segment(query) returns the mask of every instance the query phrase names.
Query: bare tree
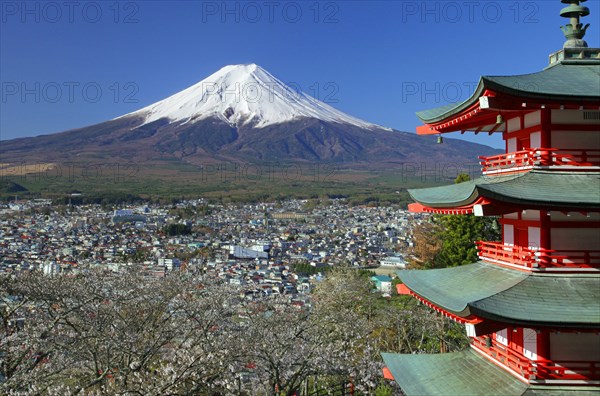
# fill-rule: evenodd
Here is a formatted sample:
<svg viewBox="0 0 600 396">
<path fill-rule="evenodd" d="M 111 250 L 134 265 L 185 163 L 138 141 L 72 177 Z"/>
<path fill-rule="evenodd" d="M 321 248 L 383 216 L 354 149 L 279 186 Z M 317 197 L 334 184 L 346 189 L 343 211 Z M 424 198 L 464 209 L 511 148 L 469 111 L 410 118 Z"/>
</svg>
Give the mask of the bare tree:
<svg viewBox="0 0 600 396">
<path fill-rule="evenodd" d="M 373 286 L 369 279 L 355 270 L 349 269 L 338 269 L 331 272 L 316 288 L 314 293 L 315 307 L 315 316 L 321 327 L 320 331 L 328 334 L 326 354 L 328 361 L 326 365 L 333 374 L 353 380 L 358 389 L 366 390 L 374 388 L 381 374 L 382 365 L 374 334 L 377 324 L 377 298 L 373 291 Z"/>
<path fill-rule="evenodd" d="M 1 386 L 10 391 L 53 393 L 55 389 L 68 389 L 70 393 L 187 394 L 198 394 L 201 390 L 218 388 L 227 382 L 228 354 L 233 350 L 227 342 L 237 339 L 228 332 L 228 318 L 232 317 L 231 309 L 225 300 L 229 294 L 222 287 L 195 279 L 178 278 L 158 280 L 148 279 L 136 274 L 109 275 L 98 272 L 92 272 L 81 276 L 71 277 L 49 277 L 33 274 L 17 278 L 11 283 L 17 286 L 4 287 L 2 293 L 7 301 L 16 301 L 4 312 L 3 321 L 7 324 L 2 335 L 2 367 L 5 380 Z M 23 316 L 22 330 L 12 330 L 11 319 Z"/>
<path fill-rule="evenodd" d="M 161 279 L 147 277 L 138 272 L 113 273 L 89 271 L 74 275 L 45 276 L 40 273 L 21 273 L 16 276 L 0 276 L 0 394 L 74 395 L 196 395 L 277 393 L 288 395 L 298 393 L 310 377 L 324 383 L 330 380 L 338 382 L 351 380 L 357 389 L 368 393 L 376 387 L 381 375 L 381 350 L 420 352 L 430 349 L 440 334 L 436 316 L 416 305 L 390 305 L 376 295 L 368 278 L 351 269 L 332 270 L 315 288 L 311 304 L 299 308 L 291 303 L 287 296 L 263 297 L 250 301 L 243 297 L 245 290 L 222 284 L 220 280 L 190 273 L 174 274 Z M 389 348 L 390 340 L 397 340 L 397 348 Z"/>
</svg>

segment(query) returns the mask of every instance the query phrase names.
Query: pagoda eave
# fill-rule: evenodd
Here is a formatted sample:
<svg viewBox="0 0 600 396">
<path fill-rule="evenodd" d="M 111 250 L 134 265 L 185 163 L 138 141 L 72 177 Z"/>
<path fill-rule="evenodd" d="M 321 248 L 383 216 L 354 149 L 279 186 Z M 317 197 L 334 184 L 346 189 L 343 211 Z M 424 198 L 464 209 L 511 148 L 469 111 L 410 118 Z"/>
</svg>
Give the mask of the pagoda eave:
<svg viewBox="0 0 600 396">
<path fill-rule="evenodd" d="M 426 213 L 446 215 L 467 215 L 472 214 L 478 217 L 497 216 L 518 212 L 524 209 L 546 211 L 554 211 L 566 214 L 576 212 L 585 216 L 591 213 L 600 212 L 600 208 L 589 207 L 582 210 L 579 206 L 569 206 L 541 205 L 535 201 L 525 202 L 527 201 L 514 201 L 512 202 L 483 198 L 470 205 L 453 207 L 455 206 L 441 208 L 424 205 L 420 203 L 414 203 L 408 204 L 408 211 L 412 213 Z"/>
<path fill-rule="evenodd" d="M 574 276 L 569 277 L 532 274 L 514 271 L 491 264 L 480 262 L 474 264 L 446 269 L 422 270 L 407 270 L 397 271 L 403 284 L 398 287 L 399 294 L 410 294 L 432 308 L 461 323 L 478 324 L 484 320 L 493 322 L 544 327 L 554 327 L 600 329 L 600 318 L 597 314 L 600 310 L 600 276 Z M 542 308 L 536 305 L 534 297 L 543 299 L 547 304 Z"/>
<path fill-rule="evenodd" d="M 550 109 L 565 110 L 570 109 L 600 111 L 600 86 L 598 76 L 599 65 L 590 65 L 579 67 L 560 65 L 537 73 L 518 76 L 486 76 L 482 77 L 473 95 L 463 102 L 417 113 L 424 125 L 417 127 L 417 134 L 426 135 L 460 131 L 466 131 L 495 133 L 505 131 L 505 124 L 497 116 L 502 115 L 504 120 L 514 112 L 525 113 L 542 109 Z M 574 94 L 573 85 L 578 87 Z"/>
<path fill-rule="evenodd" d="M 582 211 L 587 212 L 600 212 L 600 206 L 590 205 L 585 202 L 575 202 L 571 203 L 565 202 L 559 202 L 555 203 L 549 202 L 545 203 L 534 200 L 521 199 L 517 197 L 505 196 L 489 192 L 484 195 L 497 202 L 502 202 L 502 207 L 496 214 L 504 214 L 509 213 L 523 209 L 554 211 L 558 211 L 567 213 L 574 211 L 578 212 Z"/>
<path fill-rule="evenodd" d="M 485 335 L 498 330 L 504 328 L 508 325 L 519 327 L 533 327 L 553 330 L 558 331 L 565 331 L 570 329 L 574 330 L 579 329 L 584 329 L 600 331 L 600 323 L 575 323 L 568 321 L 562 322 L 559 320 L 549 321 L 537 320 L 539 321 L 534 321 L 526 319 L 517 319 L 507 316 L 498 315 L 482 310 L 470 305 L 469 310 L 471 316 L 476 317 L 483 323 L 487 322 L 502 323 L 502 325 L 495 328 L 489 332 L 478 332 L 475 336 Z"/>
<path fill-rule="evenodd" d="M 427 395 L 431 396 L 462 395 L 482 395 L 489 394 L 508 395 L 585 396 L 597 395 L 600 390 L 599 386 L 564 385 L 559 387 L 542 384 L 529 383 L 520 376 L 513 375 L 506 370 L 498 369 L 498 365 L 474 347 L 464 351 L 441 354 L 398 354 L 382 353 L 388 379 L 393 379 L 398 383 L 407 396 L 416 396 Z"/>
<path fill-rule="evenodd" d="M 408 211 L 414 213 L 426 213 L 446 215 L 465 215 L 472 214 L 479 217 L 490 216 L 497 216 L 521 211 L 523 208 L 522 202 L 518 205 L 511 203 L 480 196 L 471 204 L 462 206 L 442 207 L 435 207 L 422 204 L 418 202 L 414 203 L 408 204 Z M 539 206 L 537 203 L 533 202 L 525 207 L 531 210 L 548 210 L 548 206 Z M 572 212 L 573 208 L 569 207 L 558 208 L 554 205 L 551 210 L 557 210 L 566 213 Z M 588 211 L 580 211 L 577 211 L 587 216 Z"/>
<path fill-rule="evenodd" d="M 492 389 L 499 394 L 506 394 L 521 395 L 526 391 L 528 385 L 501 370 L 497 370 L 495 366 L 487 360 L 470 349 L 466 351 L 432 355 L 424 354 L 411 355 L 382 353 L 384 363 L 390 374 L 400 386 L 406 395 L 445 395 L 486 394 Z"/>
<path fill-rule="evenodd" d="M 545 98 L 541 99 L 532 97 L 515 96 L 504 94 L 496 94 L 498 95 L 483 96 L 479 98 L 479 108 L 483 110 L 489 110 L 497 112 L 514 111 L 521 111 L 528 110 L 533 111 L 543 109 L 570 110 L 600 110 L 600 101 L 596 100 L 582 101 L 569 100 L 564 98 L 560 99 L 551 99 Z"/>
<path fill-rule="evenodd" d="M 532 170 L 531 171 L 494 176 L 486 176 L 467 182 L 440 187 L 436 187 L 421 189 L 408 189 L 409 194 L 417 204 L 408 207 L 416 212 L 425 212 L 445 214 L 464 214 L 473 213 L 477 215 L 485 215 L 504 214 L 527 209 L 562 211 L 596 212 L 600 211 L 600 196 L 597 191 L 600 186 L 600 172 L 582 172 L 572 174 L 554 171 Z"/>
<path fill-rule="evenodd" d="M 552 100 L 521 97 L 515 97 L 508 95 L 499 95 L 490 92 L 490 96 L 481 96 L 474 105 L 459 113 L 441 121 L 432 124 L 426 123 L 416 128 L 417 135 L 430 135 L 455 132 L 473 132 L 477 134 L 483 132 L 490 134 L 505 132 L 506 126 L 504 122 L 497 123 L 499 114 L 504 118 L 510 118 L 512 114 L 517 113 L 521 114 L 544 109 L 569 110 L 590 110 L 595 111 L 600 110 L 600 101 L 576 102 L 557 99 Z"/>
<path fill-rule="evenodd" d="M 429 213 L 449 215 L 468 214 L 473 214 L 475 211 L 475 207 L 489 206 L 492 202 L 483 197 L 480 197 L 472 203 L 464 206 L 459 206 L 447 208 L 438 208 L 424 205 L 420 203 L 412 203 L 408 205 L 408 211 L 415 213 Z"/>
<path fill-rule="evenodd" d="M 475 315 L 473 315 L 468 312 L 468 308 L 460 312 L 452 312 L 430 301 L 409 288 L 403 284 L 397 284 L 397 291 L 399 295 L 409 295 L 415 298 L 423 304 L 427 306 L 437 312 L 451 319 L 456 322 L 463 324 L 468 324 L 475 325 L 479 324 L 483 322 L 483 320 Z"/>
<path fill-rule="evenodd" d="M 478 102 L 462 112 L 440 122 L 433 124 L 427 124 L 417 127 L 417 134 L 422 135 L 428 135 L 460 131 L 472 131 L 493 133 L 505 131 L 505 127 L 504 123 L 496 123 L 498 112 L 481 108 Z"/>
</svg>

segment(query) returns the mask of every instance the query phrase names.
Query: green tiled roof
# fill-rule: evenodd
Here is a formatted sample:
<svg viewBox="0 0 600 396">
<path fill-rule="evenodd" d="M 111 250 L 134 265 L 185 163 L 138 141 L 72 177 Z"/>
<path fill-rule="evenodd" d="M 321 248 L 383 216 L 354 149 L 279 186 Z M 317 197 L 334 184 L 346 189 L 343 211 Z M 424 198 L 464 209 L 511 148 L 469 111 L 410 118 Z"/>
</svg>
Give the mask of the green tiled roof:
<svg viewBox="0 0 600 396">
<path fill-rule="evenodd" d="M 507 313 L 514 322 L 528 323 L 532 322 L 565 325 L 579 324 L 598 327 L 600 323 L 600 276 L 593 275 L 577 276 L 539 276 L 531 275 L 525 280 L 502 292 L 469 304 L 473 313 L 484 315 L 490 319 L 506 317 Z"/>
<path fill-rule="evenodd" d="M 525 384 L 505 371 L 499 368 L 472 350 L 458 352 L 442 354 L 426 354 L 414 355 L 382 353 L 384 363 L 407 396 L 538 396 L 585 396 L 598 395 L 600 387 L 537 386 Z"/>
<path fill-rule="evenodd" d="M 409 270 L 397 271 L 401 280 L 412 291 L 428 301 L 454 314 L 464 317 L 474 314 L 480 317 L 508 323 L 527 325 L 550 325 L 586 327 L 598 327 L 600 323 L 600 275 L 538 275 L 506 269 L 495 265 L 480 262 L 473 264 L 452 268 L 432 270 Z"/>
<path fill-rule="evenodd" d="M 552 98 L 556 97 L 580 100 L 600 100 L 600 65 L 566 65 L 560 64 L 536 73 L 512 76 L 487 76 L 483 77 L 486 87 L 499 90 L 519 96 L 543 98 Z"/>
<path fill-rule="evenodd" d="M 540 206 L 558 206 L 570 208 L 595 208 L 600 207 L 600 173 L 574 173 L 550 171 L 533 170 L 519 175 L 482 177 L 471 181 L 445 186 L 422 189 L 409 189 L 409 193 L 414 200 L 424 205 L 436 208 L 450 208 L 472 204 L 480 197 L 486 197 L 509 203 L 522 204 L 530 204 Z"/>
<path fill-rule="evenodd" d="M 442 306 L 447 310 L 457 315 L 466 316 L 470 315 L 468 304 L 473 301 L 477 301 L 507 289 L 517 284 L 527 278 L 528 273 L 503 268 L 498 266 L 481 263 L 476 263 L 457 267 L 432 270 L 403 270 L 396 272 L 404 284 L 410 289 L 422 297 L 435 304 Z"/>
<path fill-rule="evenodd" d="M 495 366 L 471 350 L 442 354 L 422 354 L 418 355 L 398 354 L 382 354 L 385 365 L 390 371 L 399 385 L 407 396 L 429 396 L 442 395 L 447 396 L 494 395 L 502 396 L 513 395 L 522 395 L 527 389 L 527 385 L 503 370 Z"/>
<path fill-rule="evenodd" d="M 431 123 L 439 121 L 449 116 L 467 108 L 475 103 L 483 92 L 483 91 L 479 88 L 483 86 L 481 80 L 477 89 L 471 98 L 457 104 L 450 104 L 430 109 L 420 111 L 415 113 L 423 122 L 427 123 Z"/>
<path fill-rule="evenodd" d="M 422 204 L 433 207 L 445 207 L 460 206 L 471 203 L 479 197 L 478 187 L 485 184 L 500 183 L 513 180 L 523 175 L 511 175 L 509 176 L 481 177 L 474 180 L 466 181 L 461 183 L 443 186 L 419 189 L 409 189 L 408 192 L 414 200 Z"/>
<path fill-rule="evenodd" d="M 429 124 L 441 121 L 477 103 L 484 91 L 489 89 L 525 98 L 557 100 L 600 101 L 600 65 L 575 65 L 559 64 L 536 73 L 513 76 L 482 76 L 473 95 L 463 102 L 444 106 L 419 112 L 416 115 L 424 122 Z"/>
</svg>

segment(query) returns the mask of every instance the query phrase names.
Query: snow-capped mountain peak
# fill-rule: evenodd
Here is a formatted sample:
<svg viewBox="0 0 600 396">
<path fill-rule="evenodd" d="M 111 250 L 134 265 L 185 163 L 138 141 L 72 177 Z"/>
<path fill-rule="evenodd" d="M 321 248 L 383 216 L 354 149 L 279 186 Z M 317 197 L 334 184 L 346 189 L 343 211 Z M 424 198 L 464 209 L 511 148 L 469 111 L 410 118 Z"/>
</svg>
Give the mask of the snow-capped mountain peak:
<svg viewBox="0 0 600 396">
<path fill-rule="evenodd" d="M 241 125 L 252 122 L 253 126 L 259 128 L 274 124 L 278 124 L 305 117 L 318 119 L 325 121 L 352 125 L 363 128 L 372 129 L 381 127 L 348 115 L 310 96 L 291 88 L 256 64 L 227 65 L 210 76 L 188 88 L 165 99 L 124 116 L 144 117 L 144 125 L 166 117 L 170 122 L 191 123 L 212 117 L 217 117 L 232 125 Z"/>
</svg>

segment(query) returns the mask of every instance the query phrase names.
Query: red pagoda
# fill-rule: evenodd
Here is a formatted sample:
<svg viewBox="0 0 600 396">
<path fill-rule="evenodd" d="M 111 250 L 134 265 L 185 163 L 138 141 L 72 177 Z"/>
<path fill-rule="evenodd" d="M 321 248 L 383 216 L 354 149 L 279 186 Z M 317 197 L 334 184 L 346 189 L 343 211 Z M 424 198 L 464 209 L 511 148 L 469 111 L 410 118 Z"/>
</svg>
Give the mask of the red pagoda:
<svg viewBox="0 0 600 396">
<path fill-rule="evenodd" d="M 550 55 L 549 66 L 540 72 L 524 75 L 481 78 L 474 94 L 464 102 L 417 113 L 424 125 L 416 129 L 419 134 L 440 134 L 449 132 L 502 133 L 506 146 L 506 154 L 481 158 L 482 176 L 474 180 L 454 185 L 409 191 L 416 203 L 409 205 L 410 211 L 481 216 L 499 216 L 502 227 L 502 242 L 477 242 L 479 261 L 473 264 L 445 269 L 399 271 L 398 293 L 412 295 L 423 303 L 453 320 L 465 324 L 471 347 L 467 351 L 430 355 L 383 354 L 386 377 L 396 381 L 406 395 L 596 395 L 600 393 L 600 48 L 589 48 L 583 38 L 589 25 L 583 25 L 579 19 L 589 14 L 589 9 L 579 4 L 585 0 L 561 0 L 568 5 L 561 10 L 561 16 L 571 19 L 562 29 L 567 40 L 561 50 Z"/>
</svg>

